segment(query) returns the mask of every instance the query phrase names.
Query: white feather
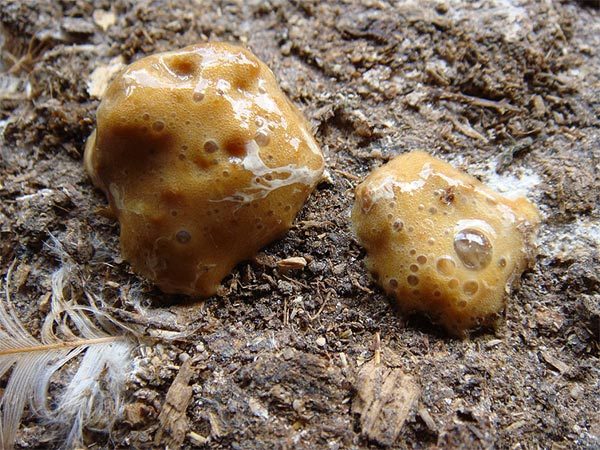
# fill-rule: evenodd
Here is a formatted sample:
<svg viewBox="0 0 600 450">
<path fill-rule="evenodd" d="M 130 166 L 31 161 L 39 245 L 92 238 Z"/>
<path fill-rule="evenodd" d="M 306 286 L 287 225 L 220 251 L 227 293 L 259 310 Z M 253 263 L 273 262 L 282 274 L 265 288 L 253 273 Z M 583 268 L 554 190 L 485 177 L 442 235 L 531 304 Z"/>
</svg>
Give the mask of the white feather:
<svg viewBox="0 0 600 450">
<path fill-rule="evenodd" d="M 10 296 L 10 282 L 12 266 L 7 273 L 4 298 L 0 300 L 0 377 L 4 376 L 12 369 L 0 402 L 0 441 L 4 450 L 13 448 L 18 427 L 27 406 L 57 433 L 65 433 L 63 448 L 72 448 L 82 443 L 82 431 L 86 426 L 109 431 L 121 409 L 121 397 L 125 382 L 132 365 L 132 351 L 135 347 L 135 342 L 126 328 L 98 309 L 97 299 L 86 293 L 90 306 L 79 305 L 70 297 L 74 284 L 83 291 L 81 280 L 76 276 L 72 265 L 63 261 L 64 266 L 52 276 L 51 308 L 43 323 L 39 340 L 32 336 L 25 328 L 15 313 Z M 63 389 L 59 391 L 49 406 L 47 399 L 50 380 L 65 364 L 78 356 L 82 357 L 77 369 Z"/>
</svg>

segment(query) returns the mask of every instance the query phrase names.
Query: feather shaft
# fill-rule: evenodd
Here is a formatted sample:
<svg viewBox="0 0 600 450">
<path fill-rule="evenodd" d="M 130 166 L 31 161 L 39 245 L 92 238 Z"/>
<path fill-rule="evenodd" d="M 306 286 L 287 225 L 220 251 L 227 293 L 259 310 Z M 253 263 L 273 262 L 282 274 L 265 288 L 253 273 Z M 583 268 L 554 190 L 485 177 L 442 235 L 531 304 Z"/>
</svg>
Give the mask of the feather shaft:
<svg viewBox="0 0 600 450">
<path fill-rule="evenodd" d="M 0 350 L 0 356 L 32 352 L 43 352 L 51 350 L 70 348 L 76 348 L 82 346 L 87 346 L 118 341 L 125 339 L 120 336 L 108 336 L 106 337 L 96 338 L 54 343 L 28 347 L 13 348 L 4 350 Z"/>
</svg>

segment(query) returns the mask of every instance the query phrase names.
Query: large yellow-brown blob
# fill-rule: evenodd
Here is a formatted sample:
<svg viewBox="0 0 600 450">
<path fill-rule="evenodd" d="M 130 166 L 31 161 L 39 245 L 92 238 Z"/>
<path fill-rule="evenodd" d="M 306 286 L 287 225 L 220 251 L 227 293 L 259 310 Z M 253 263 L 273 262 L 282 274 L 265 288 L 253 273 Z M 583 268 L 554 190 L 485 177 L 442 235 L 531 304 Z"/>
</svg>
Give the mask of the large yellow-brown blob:
<svg viewBox="0 0 600 450">
<path fill-rule="evenodd" d="M 525 198 L 511 200 L 490 189 L 474 178 L 423 152 L 412 152 L 397 157 L 385 165 L 375 170 L 357 187 L 352 219 L 355 233 L 367 252 L 367 264 L 377 281 L 389 295 L 393 295 L 402 311 L 425 313 L 453 334 L 462 335 L 467 329 L 482 325 L 494 324 L 505 304 L 505 295 L 524 270 L 533 261 L 534 240 L 540 220 L 537 209 Z"/>
<path fill-rule="evenodd" d="M 132 264 L 135 271 L 152 280 L 165 292 L 205 296 L 214 294 L 220 282 L 238 262 L 252 257 L 259 249 L 285 232 L 322 175 L 324 160 L 304 118 L 280 89 L 271 71 L 247 49 L 223 43 L 207 43 L 146 57 L 128 66 L 110 85 L 97 111 L 97 128 L 86 144 L 85 166 L 94 183 L 106 193 L 112 212 L 120 222 L 122 255 Z"/>
</svg>

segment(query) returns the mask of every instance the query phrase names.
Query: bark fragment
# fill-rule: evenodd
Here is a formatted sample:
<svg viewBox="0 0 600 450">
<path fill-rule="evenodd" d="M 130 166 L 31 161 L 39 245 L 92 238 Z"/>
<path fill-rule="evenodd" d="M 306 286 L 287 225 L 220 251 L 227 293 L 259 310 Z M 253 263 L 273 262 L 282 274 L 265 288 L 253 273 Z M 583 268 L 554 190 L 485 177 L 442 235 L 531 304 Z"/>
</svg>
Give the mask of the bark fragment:
<svg viewBox="0 0 600 450">
<path fill-rule="evenodd" d="M 192 396 L 192 389 L 189 385 L 190 380 L 194 373 L 192 365 L 192 360 L 187 360 L 182 365 L 178 373 L 168 391 L 159 418 L 160 426 L 156 434 L 154 442 L 156 446 L 162 443 L 171 448 L 180 448 L 189 430 L 189 423 L 186 412 Z"/>
<path fill-rule="evenodd" d="M 388 367 L 384 364 L 378 362 L 376 358 L 364 365 L 358 374 L 356 386 L 357 392 L 352 405 L 353 412 L 360 415 L 360 425 L 362 433 L 367 438 L 385 446 L 393 445 L 399 434 L 407 417 L 416 406 L 420 395 L 420 390 L 413 377 L 404 373 L 401 369 Z"/>
</svg>

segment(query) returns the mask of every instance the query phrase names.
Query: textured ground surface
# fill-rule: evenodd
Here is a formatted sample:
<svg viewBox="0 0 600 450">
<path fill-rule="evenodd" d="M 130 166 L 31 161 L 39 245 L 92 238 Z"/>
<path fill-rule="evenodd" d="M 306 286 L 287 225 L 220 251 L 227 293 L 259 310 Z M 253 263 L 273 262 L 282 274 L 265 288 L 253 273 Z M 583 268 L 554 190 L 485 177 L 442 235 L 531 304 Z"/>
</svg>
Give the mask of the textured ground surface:
<svg viewBox="0 0 600 450">
<path fill-rule="evenodd" d="M 364 448 L 378 445 L 361 435 L 361 422 L 351 408 L 361 366 L 372 358 L 379 335 L 382 361 L 411 375 L 423 392 L 417 407 L 412 409 L 395 445 L 401 448 L 596 448 L 600 445 L 598 340 L 600 313 L 599 201 L 600 183 L 600 12 L 592 3 L 503 0 L 471 2 L 296 2 L 78 1 L 1 1 L 0 6 L 3 40 L 0 86 L 0 122 L 3 133 L 0 158 L 0 274 L 15 260 L 16 306 L 34 333 L 44 315 L 43 300 L 49 290 L 49 275 L 61 265 L 45 244 L 53 234 L 78 265 L 90 291 L 100 293 L 126 318 L 156 328 L 191 332 L 175 342 L 150 342 L 136 354 L 136 375 L 128 385 L 126 419 L 119 421 L 111 436 L 89 432 L 89 443 L 101 448 L 149 447 L 155 440 L 167 391 L 178 373 L 192 393 L 184 418 L 184 446 L 204 445 L 216 448 Z M 327 156 L 330 180 L 321 184 L 286 237 L 268 247 L 254 262 L 241 264 L 223 284 L 222 294 L 197 305 L 163 295 L 136 277 L 118 255 L 118 227 L 94 211 L 106 201 L 88 182 L 81 163 L 84 140 L 93 128 L 98 99 L 90 95 L 91 74 L 95 69 L 208 39 L 245 43 L 272 68 L 288 95 L 306 113 Z M 348 219 L 357 180 L 392 157 L 415 148 L 426 149 L 501 189 L 526 192 L 545 216 L 536 268 L 524 275 L 521 289 L 510 297 L 501 329 L 477 333 L 465 341 L 450 338 L 422 319 L 400 317 L 370 279 L 362 263 L 364 255 L 350 233 Z M 48 448 L 46 431 L 29 416 L 17 441 L 24 448 Z M 299 255 L 310 261 L 305 270 L 281 274 L 273 262 Z M 136 315 L 136 301 L 151 305 L 145 316 Z M 189 355 L 193 362 L 191 371 L 179 369 Z"/>
</svg>

